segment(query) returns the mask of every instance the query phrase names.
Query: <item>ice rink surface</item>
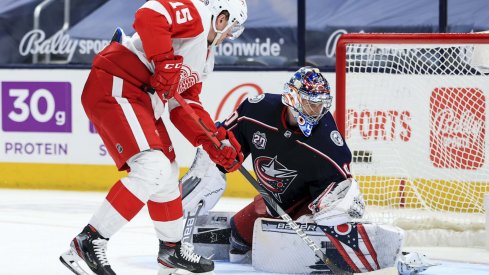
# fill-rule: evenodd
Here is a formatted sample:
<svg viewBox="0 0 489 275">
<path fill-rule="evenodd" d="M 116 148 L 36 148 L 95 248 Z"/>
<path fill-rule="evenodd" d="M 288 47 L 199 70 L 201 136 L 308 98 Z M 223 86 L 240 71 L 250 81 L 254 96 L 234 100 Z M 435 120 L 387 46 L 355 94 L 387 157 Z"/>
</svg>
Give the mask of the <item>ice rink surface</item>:
<svg viewBox="0 0 489 275">
<path fill-rule="evenodd" d="M 75 192 L 20 190 L 0 189 L 0 275 L 65 275 L 73 274 L 58 261 L 59 254 L 68 249 L 71 240 L 86 224 L 94 211 L 103 200 L 105 193 L 97 192 Z M 108 248 L 108 258 L 117 275 L 153 275 L 157 274 L 156 258 L 158 245 L 149 216 L 145 207 L 137 216 L 111 239 Z M 473 249 L 424 248 L 423 251 L 431 258 L 440 262 L 440 266 L 433 267 L 421 274 L 432 275 L 453 275 L 457 274 L 470 275 L 489 275 L 489 264 L 475 264 L 479 262 L 489 262 L 489 251 Z M 250 265 L 239 265 L 222 262 L 216 262 L 216 274 L 270 274 L 254 271 Z M 233 199 L 223 198 L 216 207 L 216 211 L 236 211 L 248 203 L 251 199 Z M 464 259 L 464 262 L 446 261 L 444 255 L 448 255 L 452 258 Z"/>
</svg>

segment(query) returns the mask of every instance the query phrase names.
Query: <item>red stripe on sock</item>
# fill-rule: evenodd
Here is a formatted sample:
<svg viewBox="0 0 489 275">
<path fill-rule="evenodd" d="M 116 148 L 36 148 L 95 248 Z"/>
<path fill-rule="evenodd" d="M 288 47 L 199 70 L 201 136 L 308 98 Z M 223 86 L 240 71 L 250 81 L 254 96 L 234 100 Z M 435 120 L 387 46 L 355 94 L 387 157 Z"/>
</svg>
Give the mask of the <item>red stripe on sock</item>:
<svg viewBox="0 0 489 275">
<path fill-rule="evenodd" d="M 107 195 L 106 200 L 113 206 L 116 211 L 128 221 L 129 221 L 141 210 L 144 205 L 144 203 L 135 196 L 131 191 L 127 189 L 121 181 L 118 181 L 111 189 Z"/>
<path fill-rule="evenodd" d="M 147 204 L 149 213 L 153 221 L 159 221 L 163 222 L 176 220 L 184 216 L 183 215 L 181 196 L 176 199 L 171 201 L 165 202 L 155 202 L 150 200 Z"/>
</svg>

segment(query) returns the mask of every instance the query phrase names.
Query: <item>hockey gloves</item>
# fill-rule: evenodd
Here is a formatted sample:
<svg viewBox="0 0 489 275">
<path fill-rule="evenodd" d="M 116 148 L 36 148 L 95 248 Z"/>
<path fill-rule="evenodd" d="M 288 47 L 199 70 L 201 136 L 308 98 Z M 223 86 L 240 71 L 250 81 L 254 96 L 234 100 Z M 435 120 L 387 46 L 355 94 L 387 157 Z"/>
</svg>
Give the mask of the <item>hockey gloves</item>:
<svg viewBox="0 0 489 275">
<path fill-rule="evenodd" d="M 309 208 L 312 212 L 314 221 L 319 225 L 333 226 L 353 221 L 353 219 L 357 219 L 363 217 L 365 206 L 362 193 L 360 191 L 358 183 L 356 180 L 350 178 L 338 183 L 331 183 L 313 202 L 309 204 Z"/>
<path fill-rule="evenodd" d="M 217 138 L 221 143 L 220 149 L 211 141 L 206 139 L 202 144 L 203 149 L 207 152 L 211 160 L 215 163 L 225 168 L 227 172 L 232 172 L 238 169 L 241 165 L 243 161 L 244 157 L 241 151 L 241 147 L 239 143 L 236 139 L 234 135 L 231 131 L 227 131 L 220 126 L 215 134 Z"/>
<path fill-rule="evenodd" d="M 159 95 L 163 95 L 164 99 L 168 100 L 174 96 L 178 89 L 180 78 L 180 74 L 182 66 L 183 57 L 178 55 L 175 56 L 166 54 L 162 54 L 156 56 L 152 59 L 154 63 L 155 67 L 155 73 L 151 76 L 150 81 L 151 86 L 154 88 Z"/>
</svg>

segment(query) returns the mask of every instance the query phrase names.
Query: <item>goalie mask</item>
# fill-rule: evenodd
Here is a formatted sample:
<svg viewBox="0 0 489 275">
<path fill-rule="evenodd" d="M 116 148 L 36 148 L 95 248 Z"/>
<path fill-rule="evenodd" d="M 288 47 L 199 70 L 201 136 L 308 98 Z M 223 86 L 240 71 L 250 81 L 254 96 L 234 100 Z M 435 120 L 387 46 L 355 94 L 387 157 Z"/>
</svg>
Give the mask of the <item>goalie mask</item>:
<svg viewBox="0 0 489 275">
<path fill-rule="evenodd" d="M 282 99 L 283 104 L 291 108 L 293 115 L 297 122 L 300 129 L 306 137 L 310 136 L 313 128 L 319 121 L 330 109 L 332 102 L 331 90 L 328 82 L 323 76 L 317 68 L 307 66 L 301 68 L 295 72 L 291 79 L 285 84 Z"/>
<path fill-rule="evenodd" d="M 213 17 L 212 25 L 213 29 L 217 34 L 212 44 L 214 46 L 216 42 L 220 39 L 220 37 L 230 29 L 231 29 L 230 36 L 229 38 L 233 40 L 237 38 L 241 35 L 244 30 L 244 24 L 247 18 L 247 5 L 245 0 L 204 0 L 210 10 Z M 217 18 L 223 11 L 227 11 L 229 14 L 229 19 L 226 27 L 222 31 L 217 30 L 216 26 L 216 22 Z"/>
</svg>

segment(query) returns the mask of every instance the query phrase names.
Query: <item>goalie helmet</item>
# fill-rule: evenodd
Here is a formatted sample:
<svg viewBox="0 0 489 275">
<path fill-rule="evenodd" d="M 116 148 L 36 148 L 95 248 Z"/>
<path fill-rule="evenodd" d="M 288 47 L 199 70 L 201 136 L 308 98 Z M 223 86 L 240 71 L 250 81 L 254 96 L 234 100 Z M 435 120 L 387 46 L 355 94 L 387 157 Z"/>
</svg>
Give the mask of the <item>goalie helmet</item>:
<svg viewBox="0 0 489 275">
<path fill-rule="evenodd" d="M 217 38 L 227 31 L 231 28 L 230 39 L 235 39 L 240 36 L 244 29 L 244 24 L 247 19 L 247 5 L 245 0 L 204 0 L 204 3 L 208 6 L 213 16 L 212 26 L 214 30 L 217 34 Z M 222 11 L 227 11 L 229 15 L 228 25 L 224 29 L 220 31 L 216 29 L 216 22 L 217 18 Z M 215 39 L 213 43 L 214 44 L 217 39 Z"/>
<path fill-rule="evenodd" d="M 328 82 L 317 68 L 307 66 L 301 68 L 295 72 L 289 81 L 285 83 L 284 90 L 282 96 L 282 103 L 292 109 L 293 115 L 297 122 L 300 129 L 306 137 L 310 136 L 313 127 L 318 124 L 319 120 L 329 111 L 332 103 L 332 97 L 330 93 L 331 90 Z"/>
</svg>

